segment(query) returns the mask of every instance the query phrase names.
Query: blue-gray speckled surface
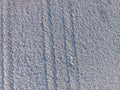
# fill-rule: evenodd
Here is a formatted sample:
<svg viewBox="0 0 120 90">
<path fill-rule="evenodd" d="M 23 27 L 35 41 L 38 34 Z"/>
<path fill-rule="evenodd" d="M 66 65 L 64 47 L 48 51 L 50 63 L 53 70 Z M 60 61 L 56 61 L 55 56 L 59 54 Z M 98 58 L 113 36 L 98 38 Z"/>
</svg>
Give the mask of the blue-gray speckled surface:
<svg viewBox="0 0 120 90">
<path fill-rule="evenodd" d="M 0 0 L 0 90 L 120 90 L 120 0 Z"/>
</svg>

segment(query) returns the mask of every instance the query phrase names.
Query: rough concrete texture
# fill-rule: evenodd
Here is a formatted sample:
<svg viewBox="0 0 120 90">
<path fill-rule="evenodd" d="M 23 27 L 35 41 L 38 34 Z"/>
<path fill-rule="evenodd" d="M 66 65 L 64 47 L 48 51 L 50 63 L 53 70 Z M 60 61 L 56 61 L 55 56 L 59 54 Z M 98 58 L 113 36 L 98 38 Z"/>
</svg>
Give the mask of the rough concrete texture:
<svg viewBox="0 0 120 90">
<path fill-rule="evenodd" d="M 120 0 L 0 0 L 0 90 L 120 90 Z"/>
</svg>

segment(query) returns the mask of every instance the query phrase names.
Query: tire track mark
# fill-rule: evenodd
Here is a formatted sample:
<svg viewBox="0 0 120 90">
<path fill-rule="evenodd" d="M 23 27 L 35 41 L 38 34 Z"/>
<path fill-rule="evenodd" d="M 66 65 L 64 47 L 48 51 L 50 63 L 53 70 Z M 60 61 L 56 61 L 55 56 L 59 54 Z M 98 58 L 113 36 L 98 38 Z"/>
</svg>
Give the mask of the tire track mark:
<svg viewBox="0 0 120 90">
<path fill-rule="evenodd" d="M 64 4 L 64 10 L 62 11 L 66 12 L 64 14 L 64 18 L 65 22 L 64 20 L 65 24 L 65 28 L 66 42 L 66 46 L 67 52 L 68 62 L 69 70 L 70 82 L 71 90 L 76 90 L 76 85 L 75 76 L 74 78 L 75 74 L 73 72 L 75 71 L 74 66 L 73 60 L 72 57 L 72 52 L 71 39 L 71 26 L 69 22 L 70 22 L 69 17 L 69 12 L 68 5 L 68 1 L 64 1 L 63 6 Z"/>
<path fill-rule="evenodd" d="M 40 2 L 41 4 L 41 11 L 42 9 L 41 14 L 41 24 L 42 32 L 42 36 L 43 50 L 43 55 L 44 65 L 44 69 L 45 79 L 45 83 L 46 87 L 45 85 L 46 89 L 47 90 L 49 90 L 48 87 L 47 72 L 46 63 L 46 54 L 45 47 L 46 49 L 45 42 L 45 37 L 44 33 L 45 35 L 44 31 L 45 32 L 44 28 L 44 24 L 43 20 L 44 20 L 43 14 L 42 1 Z"/>
<path fill-rule="evenodd" d="M 4 50 L 3 48 L 4 54 L 4 63 L 3 61 L 4 69 L 4 90 L 14 90 L 13 86 L 14 88 L 14 82 L 13 75 L 14 77 L 13 69 L 14 71 L 13 67 L 13 63 L 12 52 L 12 31 L 11 33 L 12 29 L 12 24 L 10 20 L 11 19 L 10 15 L 11 17 L 10 13 L 11 9 L 10 10 L 11 6 L 10 5 L 11 3 L 6 0 L 3 0 L 3 5 L 4 3 L 3 8 L 3 17 L 4 15 L 3 20 L 4 18 L 3 23 L 4 21 L 3 26 L 3 36 L 4 34 L 3 39 L 3 44 Z"/>
<path fill-rule="evenodd" d="M 49 31 L 48 22 L 47 23 L 48 18 L 46 17 L 48 17 L 47 12 L 47 8 L 46 1 L 43 0 L 42 2 L 42 6 L 43 16 L 44 14 L 43 19 L 44 29 L 45 33 L 44 31 L 45 39 L 45 44 L 46 58 L 46 63 L 47 73 L 48 85 L 48 89 L 50 90 L 54 90 L 54 87 L 53 82 L 54 84 L 52 77 L 53 79 L 52 66 L 52 61 L 51 63 L 52 60 L 50 56 L 50 52 L 49 43 L 49 39 L 50 35 Z"/>
<path fill-rule="evenodd" d="M 65 90 L 67 89 L 67 85 L 68 81 L 67 77 L 66 64 L 64 52 L 64 47 L 63 49 L 64 45 L 63 30 L 63 24 L 61 20 L 62 18 L 61 14 L 62 16 L 62 10 L 61 3 L 60 4 L 61 1 L 60 2 L 56 2 L 56 0 L 51 0 L 52 6 L 51 5 L 52 20 L 52 25 L 54 40 L 54 45 L 55 53 L 56 61 L 57 75 L 56 73 L 57 78 L 57 82 L 58 86 L 57 89 L 60 90 Z"/>
<path fill-rule="evenodd" d="M 71 38 L 72 42 L 71 40 L 72 48 L 73 57 L 73 61 L 75 64 L 75 70 L 76 78 L 77 86 L 77 90 L 81 89 L 80 88 L 80 84 L 79 73 L 79 68 L 77 67 L 79 67 L 78 63 L 77 54 L 76 47 L 75 34 L 74 22 L 74 18 L 73 14 L 74 10 L 73 11 L 73 6 L 70 0 L 68 2 L 69 14 L 70 24 L 72 29 L 71 34 Z"/>
<path fill-rule="evenodd" d="M 71 78 L 74 77 L 72 75 L 73 65 L 71 55 L 72 57 L 72 53 L 71 40 L 70 34 L 71 32 L 71 27 L 69 23 L 70 22 L 69 19 L 68 2 L 67 1 L 63 1 L 63 4 L 62 2 L 61 0 L 61 6 L 62 4 L 61 8 L 63 5 L 62 13 L 64 14 L 60 16 L 64 16 L 64 18 L 62 18 L 62 23 L 64 20 L 63 31 L 64 29 L 63 34 L 63 42 L 64 44 L 63 49 L 67 48 L 66 49 L 63 53 L 67 52 L 66 53 L 68 54 L 65 55 L 66 61 L 65 60 L 66 68 L 66 73 L 68 70 L 69 74 L 67 74 L 67 77 L 66 84 L 68 84 L 67 88 L 65 89 L 72 90 L 74 89 L 72 88 L 76 89 L 74 88 L 75 84 Z"/>
<path fill-rule="evenodd" d="M 54 39 L 52 27 L 52 19 L 50 5 L 50 0 L 46 0 L 47 7 L 48 21 L 48 25 L 50 26 L 48 26 L 50 30 L 49 32 L 50 34 L 50 49 L 51 57 L 53 62 L 52 63 L 52 68 L 53 78 L 54 86 L 54 90 L 57 90 L 57 85 L 56 80 L 57 82 L 56 72 L 57 74 L 56 67 L 55 55 L 54 44 L 54 40 L 52 39 Z"/>
<path fill-rule="evenodd" d="M 67 88 L 65 89 L 70 90 L 71 90 L 70 79 L 69 66 L 69 61 L 67 53 L 67 50 L 66 46 L 67 48 L 66 43 L 66 39 L 65 26 L 65 21 L 64 16 L 64 12 L 63 8 L 64 10 L 63 4 L 63 0 L 61 0 L 62 4 L 61 8 L 62 6 L 62 23 L 63 31 L 63 35 L 64 41 L 63 39 L 64 44 L 63 49 L 64 47 L 64 53 L 63 51 L 66 62 L 66 66 L 67 76 L 67 80 L 69 81 L 66 81 Z"/>
</svg>

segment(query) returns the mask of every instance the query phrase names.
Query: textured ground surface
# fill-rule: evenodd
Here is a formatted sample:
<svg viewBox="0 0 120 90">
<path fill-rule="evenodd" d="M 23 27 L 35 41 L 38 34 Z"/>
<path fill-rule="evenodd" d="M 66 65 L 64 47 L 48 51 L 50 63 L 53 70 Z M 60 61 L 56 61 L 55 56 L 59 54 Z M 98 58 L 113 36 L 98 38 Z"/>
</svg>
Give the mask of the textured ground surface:
<svg viewBox="0 0 120 90">
<path fill-rule="evenodd" d="M 0 90 L 120 90 L 120 0 L 0 0 Z"/>
</svg>

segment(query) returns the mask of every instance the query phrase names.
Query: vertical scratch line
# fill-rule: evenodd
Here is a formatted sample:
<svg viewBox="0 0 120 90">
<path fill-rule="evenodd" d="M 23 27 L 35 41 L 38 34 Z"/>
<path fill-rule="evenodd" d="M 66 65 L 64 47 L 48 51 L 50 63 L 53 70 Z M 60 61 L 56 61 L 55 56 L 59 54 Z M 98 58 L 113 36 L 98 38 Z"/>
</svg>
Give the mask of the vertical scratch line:
<svg viewBox="0 0 120 90">
<path fill-rule="evenodd" d="M 57 79 L 56 74 L 57 73 L 56 66 L 55 54 L 54 45 L 54 40 L 52 39 L 54 39 L 52 27 L 52 19 L 50 5 L 50 0 L 46 0 L 47 8 L 48 19 L 48 23 L 50 31 L 50 48 L 51 56 L 53 63 L 52 61 L 52 65 L 53 71 L 52 69 L 53 74 L 53 78 L 54 90 L 57 90 L 57 81 L 56 83 Z"/>
</svg>

